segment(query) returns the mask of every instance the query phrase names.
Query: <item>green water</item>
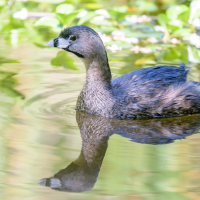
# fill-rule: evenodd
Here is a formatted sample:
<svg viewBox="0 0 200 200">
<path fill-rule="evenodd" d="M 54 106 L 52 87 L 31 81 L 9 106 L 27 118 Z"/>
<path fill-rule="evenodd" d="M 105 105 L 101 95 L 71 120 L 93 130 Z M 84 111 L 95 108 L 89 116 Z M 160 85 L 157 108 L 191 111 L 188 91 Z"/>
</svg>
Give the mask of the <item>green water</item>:
<svg viewBox="0 0 200 200">
<path fill-rule="evenodd" d="M 162 200 L 168 199 L 179 200 L 196 200 L 200 198 L 200 135 L 198 131 L 198 116 L 178 119 L 136 122 L 131 123 L 110 121 L 83 116 L 79 121 L 79 126 L 87 122 L 87 128 L 82 129 L 81 134 L 76 121 L 76 113 L 74 109 L 77 97 L 85 81 L 85 69 L 80 60 L 74 57 L 78 71 L 61 68 L 52 68 L 50 61 L 59 50 L 53 49 L 40 49 L 27 41 L 15 48 L 10 47 L 1 39 L 1 78 L 0 128 L 1 132 L 0 137 L 0 199 L 5 200 L 26 199 L 30 200 L 61 199 L 106 199 Z M 77 181 L 71 182 L 63 177 L 63 181 L 69 188 L 79 184 L 85 177 L 86 183 L 93 166 L 94 168 L 94 177 L 89 186 L 84 188 L 88 191 L 78 193 L 61 192 L 39 185 L 41 179 L 53 177 L 57 173 L 75 161 L 80 165 L 84 165 L 79 156 L 82 147 L 86 155 L 89 153 L 91 165 L 88 173 L 79 179 L 77 174 Z M 110 66 L 114 77 L 142 67 L 133 64 L 134 52 L 128 53 L 124 51 L 115 54 L 109 53 Z M 198 66 L 191 63 L 191 73 L 189 78 L 199 81 L 199 73 Z M 101 134 L 105 134 L 103 141 L 100 135 L 94 134 L 100 130 Z M 148 144 L 153 142 L 159 145 Z M 160 145 L 157 143 L 170 143 Z M 94 122 L 94 127 L 90 127 Z"/>
</svg>

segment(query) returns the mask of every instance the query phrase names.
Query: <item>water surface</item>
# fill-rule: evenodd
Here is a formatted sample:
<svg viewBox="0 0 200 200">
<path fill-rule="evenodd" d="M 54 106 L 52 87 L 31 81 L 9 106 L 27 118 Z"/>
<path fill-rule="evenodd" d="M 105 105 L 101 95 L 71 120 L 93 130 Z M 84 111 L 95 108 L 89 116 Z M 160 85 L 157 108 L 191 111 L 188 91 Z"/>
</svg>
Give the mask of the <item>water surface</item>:
<svg viewBox="0 0 200 200">
<path fill-rule="evenodd" d="M 11 48 L 5 42 L 1 40 L 1 82 L 0 127 L 1 131 L 0 138 L 1 157 L 0 168 L 1 200 L 19 199 L 42 200 L 49 199 L 120 199 L 155 200 L 168 199 L 183 200 L 187 199 L 196 200 L 200 198 L 200 172 L 199 168 L 200 160 L 200 136 L 199 132 L 200 122 L 198 115 L 185 117 L 158 120 L 131 121 L 109 120 L 78 113 L 74 110 L 77 97 L 85 81 L 85 70 L 80 60 L 75 58 L 79 71 L 61 68 L 52 68 L 50 61 L 58 51 L 54 49 L 41 49 L 26 42 L 16 48 Z M 109 54 L 110 63 L 114 77 L 142 67 L 134 64 L 126 51 L 114 54 Z M 190 78 L 199 82 L 199 70 L 192 65 Z M 53 186 L 54 189 L 42 186 Z M 72 192 L 61 192 L 57 190 L 70 191 Z M 49 181 L 54 177 L 54 182 Z"/>
</svg>

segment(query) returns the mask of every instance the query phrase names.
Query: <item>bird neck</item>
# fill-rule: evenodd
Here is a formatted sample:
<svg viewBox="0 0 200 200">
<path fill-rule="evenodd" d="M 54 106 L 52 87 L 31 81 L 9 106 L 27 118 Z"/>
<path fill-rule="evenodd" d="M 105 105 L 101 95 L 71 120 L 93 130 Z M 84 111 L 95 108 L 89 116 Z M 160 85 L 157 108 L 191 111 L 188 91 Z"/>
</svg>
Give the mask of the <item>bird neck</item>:
<svg viewBox="0 0 200 200">
<path fill-rule="evenodd" d="M 86 113 L 102 116 L 106 115 L 109 111 L 108 111 L 113 104 L 112 97 L 113 97 L 112 92 L 111 78 L 111 74 L 109 66 L 107 61 L 107 57 L 104 55 L 105 56 L 101 58 L 98 54 L 98 58 L 96 58 L 88 60 L 85 59 L 85 64 L 87 72 L 86 81 L 86 82 L 78 98 L 76 106 L 77 110 L 82 111 Z M 99 113 L 99 108 L 103 109 L 102 113 Z M 109 106 L 107 105 L 110 104 Z"/>
<path fill-rule="evenodd" d="M 105 54 L 101 56 L 99 54 L 98 57 L 92 58 L 94 59 L 89 59 L 84 62 L 86 67 L 87 72 L 86 81 L 86 85 L 91 85 L 94 87 L 95 85 L 99 87 L 111 87 L 111 73 L 110 68 L 109 66 L 107 56 L 105 51 Z"/>
</svg>

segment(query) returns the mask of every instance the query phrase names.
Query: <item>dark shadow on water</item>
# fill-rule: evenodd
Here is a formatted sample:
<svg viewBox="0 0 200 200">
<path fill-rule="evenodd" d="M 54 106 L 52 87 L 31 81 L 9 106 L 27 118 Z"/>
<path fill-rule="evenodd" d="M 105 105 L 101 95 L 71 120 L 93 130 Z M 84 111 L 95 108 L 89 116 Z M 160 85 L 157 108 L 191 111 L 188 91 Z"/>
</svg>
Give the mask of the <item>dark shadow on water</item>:
<svg viewBox="0 0 200 200">
<path fill-rule="evenodd" d="M 64 169 L 61 170 L 52 177 L 42 179 L 40 185 L 50 187 L 56 190 L 68 192 L 81 192 L 91 190 L 95 185 L 101 166 L 104 157 L 107 149 L 109 137 L 115 134 L 117 134 L 130 139 L 134 142 L 146 144 L 160 145 L 172 143 L 174 140 L 181 139 L 198 132 L 200 128 L 200 115 L 186 116 L 182 117 L 144 120 L 123 120 L 107 119 L 89 115 L 83 113 L 77 112 L 76 115 L 77 122 L 81 133 L 82 141 L 82 149 L 78 158 Z"/>
</svg>

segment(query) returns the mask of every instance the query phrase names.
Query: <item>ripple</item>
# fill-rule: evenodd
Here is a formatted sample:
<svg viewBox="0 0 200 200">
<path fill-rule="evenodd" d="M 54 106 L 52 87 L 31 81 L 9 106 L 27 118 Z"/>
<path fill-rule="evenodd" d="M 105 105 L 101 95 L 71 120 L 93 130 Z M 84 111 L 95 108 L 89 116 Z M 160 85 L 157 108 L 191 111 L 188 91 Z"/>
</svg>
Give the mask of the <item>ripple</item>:
<svg viewBox="0 0 200 200">
<path fill-rule="evenodd" d="M 55 73 L 46 73 L 42 74 L 42 78 L 43 83 L 37 86 L 33 89 L 34 95 L 28 97 L 23 101 L 21 106 L 24 112 L 29 115 L 37 118 L 48 119 L 53 119 L 65 116 L 71 116 L 75 117 L 75 107 L 77 98 L 79 94 L 85 78 L 80 78 L 82 74 L 72 74 L 66 75 L 66 71 L 64 75 L 62 69 L 59 74 L 58 72 Z M 54 81 L 53 77 L 59 77 Z"/>
</svg>

